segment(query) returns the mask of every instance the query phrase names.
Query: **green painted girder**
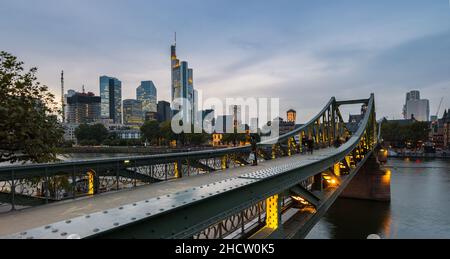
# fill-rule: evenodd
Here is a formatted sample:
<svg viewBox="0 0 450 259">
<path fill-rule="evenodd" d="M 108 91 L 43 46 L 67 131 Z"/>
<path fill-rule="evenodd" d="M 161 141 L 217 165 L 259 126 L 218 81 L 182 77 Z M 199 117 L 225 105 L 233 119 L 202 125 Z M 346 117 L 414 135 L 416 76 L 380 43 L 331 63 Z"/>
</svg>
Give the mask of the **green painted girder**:
<svg viewBox="0 0 450 259">
<path fill-rule="evenodd" d="M 17 192 L 14 196 L 16 206 L 20 206 L 29 207 L 42 205 L 53 202 L 52 200 L 46 200 L 45 198 L 29 196 L 27 195 L 17 194 Z M 12 194 L 8 193 L 0 192 L 0 202 L 5 203 L 11 203 Z"/>
<path fill-rule="evenodd" d="M 259 154 L 263 156 L 262 157 L 266 160 L 272 160 L 271 151 L 269 153 L 266 149 L 262 148 L 259 148 L 261 149 L 258 149 Z"/>
<path fill-rule="evenodd" d="M 251 164 L 243 158 L 241 157 L 243 156 L 237 155 L 235 158 L 234 156 L 234 160 L 242 165 L 246 165 L 244 166 Z"/>
<path fill-rule="evenodd" d="M 128 169 L 124 169 L 124 170 L 119 171 L 119 176 L 130 179 L 137 180 L 147 183 L 153 183 L 162 182 L 162 180 L 152 177 L 148 175 L 142 174 L 136 171 Z M 112 173 L 111 176 L 116 176 L 116 174 Z"/>
<path fill-rule="evenodd" d="M 314 206 L 317 207 L 318 207 L 321 201 L 321 199 L 316 195 L 307 190 L 302 186 L 300 185 L 296 185 L 290 189 L 290 193 L 293 195 L 302 197 L 303 198 Z"/>
<path fill-rule="evenodd" d="M 195 168 L 198 168 L 205 171 L 212 172 L 216 171 L 217 170 L 213 168 L 198 161 L 194 160 L 189 160 L 189 164 L 185 159 L 182 163 L 184 164 L 182 165 L 188 165 Z"/>
<path fill-rule="evenodd" d="M 363 160 L 363 161 L 359 163 L 357 167 L 352 170 L 349 175 L 343 177 L 341 182 L 339 188 L 334 191 L 332 195 L 322 202 L 317 209 L 316 213 L 310 216 L 304 225 L 299 226 L 297 231 L 295 235 L 289 236 L 285 236 L 285 238 L 292 239 L 304 239 L 327 212 L 329 209 L 339 197 L 342 193 L 347 187 L 351 181 L 365 163 L 374 152 L 370 151 Z"/>
<path fill-rule="evenodd" d="M 371 99 L 361 99 L 357 100 L 351 100 L 337 101 L 336 104 L 338 106 L 345 105 L 362 104 L 369 104 L 370 100 Z"/>
</svg>

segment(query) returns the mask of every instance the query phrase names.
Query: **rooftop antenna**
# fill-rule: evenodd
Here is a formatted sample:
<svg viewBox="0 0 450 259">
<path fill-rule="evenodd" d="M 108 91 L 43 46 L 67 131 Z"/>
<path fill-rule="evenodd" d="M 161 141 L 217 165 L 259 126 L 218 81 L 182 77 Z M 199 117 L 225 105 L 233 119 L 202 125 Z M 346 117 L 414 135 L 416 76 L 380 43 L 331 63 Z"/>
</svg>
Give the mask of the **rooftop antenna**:
<svg viewBox="0 0 450 259">
<path fill-rule="evenodd" d="M 62 71 L 61 74 L 61 97 L 62 113 L 62 122 L 65 123 L 65 108 L 64 91 L 64 71 Z"/>
<path fill-rule="evenodd" d="M 85 94 L 85 85 L 83 83 L 82 88 L 82 93 Z"/>
<path fill-rule="evenodd" d="M 175 31 L 175 39 L 174 37 L 175 41 L 175 47 L 177 43 L 177 33 Z"/>
</svg>

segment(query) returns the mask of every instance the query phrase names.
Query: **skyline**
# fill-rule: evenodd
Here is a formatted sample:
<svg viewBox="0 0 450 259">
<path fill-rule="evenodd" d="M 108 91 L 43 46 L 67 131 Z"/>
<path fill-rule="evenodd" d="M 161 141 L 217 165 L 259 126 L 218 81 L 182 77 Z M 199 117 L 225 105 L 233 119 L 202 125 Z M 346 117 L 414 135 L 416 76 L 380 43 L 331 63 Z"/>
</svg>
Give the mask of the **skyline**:
<svg viewBox="0 0 450 259">
<path fill-rule="evenodd" d="M 0 11 L 0 28 L 8 37 L 2 38 L 3 48 L 25 62 L 27 67 L 38 66 L 38 80 L 49 86 L 59 101 L 59 72 L 65 70 L 65 88 L 77 90 L 86 84 L 86 91 L 99 92 L 98 76 L 105 74 L 116 77 L 123 82 L 123 99 L 135 99 L 134 93 L 141 81 L 153 80 L 159 92 L 159 100 L 170 100 L 170 48 L 175 30 L 178 35 L 178 52 L 196 71 L 195 84 L 197 89 L 203 90 L 206 98 L 221 96 L 236 97 L 278 97 L 282 100 L 280 110 L 285 111 L 292 108 L 298 111 L 299 122 L 307 121 L 332 95 L 340 99 L 367 98 L 370 92 L 376 92 L 379 116 L 400 119 L 406 92 L 418 89 L 431 104 L 431 115 L 435 115 L 441 97 L 445 97 L 440 116 L 450 105 L 450 30 L 448 1 L 378 1 L 374 3 L 359 3 L 355 1 L 342 1 L 338 4 L 321 1 L 310 3 L 295 1 L 264 2 L 248 1 L 242 3 L 235 1 L 201 1 L 179 2 L 172 6 L 162 1 L 94 1 L 42 1 L 38 3 L 21 0 L 17 1 L 5 0 Z M 32 37 L 33 43 L 24 40 Z"/>
</svg>

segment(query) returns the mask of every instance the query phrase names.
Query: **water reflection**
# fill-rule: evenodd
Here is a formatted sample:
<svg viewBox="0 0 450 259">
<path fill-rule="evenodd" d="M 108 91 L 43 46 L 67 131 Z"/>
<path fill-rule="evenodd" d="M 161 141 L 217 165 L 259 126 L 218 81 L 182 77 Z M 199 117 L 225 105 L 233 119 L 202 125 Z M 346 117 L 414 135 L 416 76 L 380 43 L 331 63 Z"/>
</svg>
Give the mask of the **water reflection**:
<svg viewBox="0 0 450 259">
<path fill-rule="evenodd" d="M 384 238 L 392 239 L 403 238 L 411 239 L 418 238 L 450 238 L 450 160 L 437 160 L 395 159 L 389 161 L 387 173 L 383 178 L 383 182 L 391 181 L 392 200 L 391 204 L 359 200 L 341 199 L 336 202 L 326 215 L 311 232 L 308 238 L 313 239 L 365 239 L 370 234 L 378 234 Z"/>
<path fill-rule="evenodd" d="M 391 225 L 391 212 L 389 203 L 375 202 L 370 202 L 358 200 L 346 199 L 339 199 L 330 210 L 324 219 L 329 225 L 333 226 L 330 231 L 331 238 L 336 239 L 364 239 L 371 234 L 378 234 L 382 236 L 386 236 L 386 233 L 390 233 Z"/>
</svg>

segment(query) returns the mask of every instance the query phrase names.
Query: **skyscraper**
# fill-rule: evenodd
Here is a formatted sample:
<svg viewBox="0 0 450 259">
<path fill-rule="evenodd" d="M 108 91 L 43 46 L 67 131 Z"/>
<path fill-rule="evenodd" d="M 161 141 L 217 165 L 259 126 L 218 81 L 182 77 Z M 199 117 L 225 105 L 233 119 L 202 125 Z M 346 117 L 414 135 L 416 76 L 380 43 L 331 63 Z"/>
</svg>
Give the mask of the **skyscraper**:
<svg viewBox="0 0 450 259">
<path fill-rule="evenodd" d="M 172 84 L 171 88 L 172 96 L 172 108 L 174 111 L 174 113 L 182 112 L 184 118 L 188 121 L 193 122 L 195 112 L 194 105 L 194 86 L 193 69 L 189 68 L 188 62 L 184 61 L 182 62 L 177 58 L 176 49 L 176 44 L 171 46 L 172 76 Z M 174 104 L 176 100 L 181 101 L 182 99 L 182 103 Z M 185 109 L 181 111 L 180 105 Z"/>
<path fill-rule="evenodd" d="M 153 82 L 151 81 L 142 81 L 140 86 L 137 88 L 136 92 L 137 100 L 141 101 L 142 103 L 142 109 L 145 115 L 146 112 L 147 113 L 151 112 L 156 113 L 157 111 L 157 90 Z"/>
<path fill-rule="evenodd" d="M 65 99 L 66 107 L 65 112 L 66 112 L 65 116 L 67 124 L 76 124 L 91 123 L 100 120 L 101 116 L 101 99 L 99 96 L 95 96 L 94 93 L 79 93 L 72 90 L 69 90 L 67 95 L 65 95 Z"/>
<path fill-rule="evenodd" d="M 157 106 L 158 114 L 158 120 L 159 122 L 163 122 L 170 121 L 172 118 L 172 111 L 169 103 L 165 101 L 160 101 Z"/>
<path fill-rule="evenodd" d="M 101 115 L 102 119 L 107 119 L 112 120 L 116 124 L 122 124 L 122 85 L 121 81 L 116 78 L 105 76 L 100 76 L 100 85 L 101 107 Z"/>
<path fill-rule="evenodd" d="M 412 91 L 408 93 L 407 92 L 406 102 L 404 106 L 404 118 L 407 119 L 411 119 L 413 118 L 418 121 L 422 121 L 426 122 L 430 120 L 430 107 L 429 100 L 420 98 L 420 92 L 418 91 Z"/>
<path fill-rule="evenodd" d="M 141 101 L 132 99 L 128 99 L 123 101 L 123 102 L 124 124 L 129 125 L 136 125 L 138 126 L 143 124 L 144 120 L 144 118 L 142 110 L 143 106 Z"/>
</svg>

